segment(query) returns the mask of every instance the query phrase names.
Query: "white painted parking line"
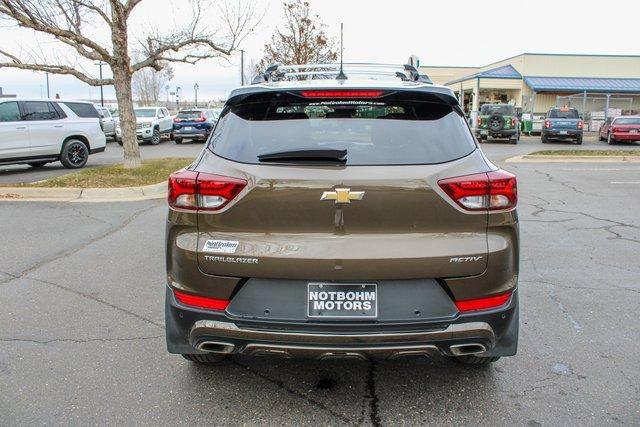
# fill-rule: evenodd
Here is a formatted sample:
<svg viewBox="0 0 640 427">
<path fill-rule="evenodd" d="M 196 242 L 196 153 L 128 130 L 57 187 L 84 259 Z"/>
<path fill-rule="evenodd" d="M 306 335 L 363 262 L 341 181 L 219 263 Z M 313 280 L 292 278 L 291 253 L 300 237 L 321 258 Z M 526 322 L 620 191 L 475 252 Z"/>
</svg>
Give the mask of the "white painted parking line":
<svg viewBox="0 0 640 427">
<path fill-rule="evenodd" d="M 640 181 L 630 181 L 626 182 L 622 181 L 613 181 L 615 182 L 610 182 L 610 184 L 640 184 Z"/>
</svg>

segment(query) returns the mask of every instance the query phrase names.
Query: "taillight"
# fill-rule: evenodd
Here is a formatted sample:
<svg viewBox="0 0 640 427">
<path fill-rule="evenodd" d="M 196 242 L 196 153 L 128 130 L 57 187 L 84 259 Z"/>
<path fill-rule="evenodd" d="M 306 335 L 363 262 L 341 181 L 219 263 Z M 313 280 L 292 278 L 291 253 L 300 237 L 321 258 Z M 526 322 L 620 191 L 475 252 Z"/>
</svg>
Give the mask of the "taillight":
<svg viewBox="0 0 640 427">
<path fill-rule="evenodd" d="M 309 98 L 374 98 L 379 97 L 385 92 L 380 90 L 307 90 L 301 92 L 302 96 Z"/>
<path fill-rule="evenodd" d="M 168 183 L 169 190 L 168 197 L 168 202 L 171 207 L 178 209 L 200 211 L 205 210 L 213 211 L 221 209 L 240 193 L 247 183 L 245 180 L 241 179 L 196 172 L 185 170 L 180 170 L 170 175 Z"/>
<path fill-rule="evenodd" d="M 584 122 L 581 120 L 579 120 L 577 124 L 577 128 L 578 130 L 582 130 L 584 126 Z"/>
<path fill-rule="evenodd" d="M 551 122 L 549 120 L 545 120 L 544 125 L 545 128 L 547 129 L 551 128 Z"/>
<path fill-rule="evenodd" d="M 483 118 L 479 117 L 477 119 L 477 125 L 480 126 L 482 125 L 482 119 Z"/>
<path fill-rule="evenodd" d="M 515 127 L 516 125 L 516 118 L 512 118 L 511 121 L 511 127 Z"/>
<path fill-rule="evenodd" d="M 229 300 L 223 299 L 219 299 L 194 295 L 182 292 L 174 289 L 173 291 L 176 298 L 179 302 L 185 305 L 197 308 L 200 308 L 212 310 L 225 310 L 229 304 Z"/>
<path fill-rule="evenodd" d="M 174 118 L 173 121 L 175 123 L 181 122 L 181 119 L 179 118 Z"/>
<path fill-rule="evenodd" d="M 203 122 L 207 119 L 202 115 L 198 118 L 194 119 L 195 122 Z"/>
<path fill-rule="evenodd" d="M 618 131 L 618 130 L 615 126 L 611 126 L 610 128 L 610 132 L 614 133 Z"/>
<path fill-rule="evenodd" d="M 506 304 L 511 296 L 511 292 L 503 294 L 484 298 L 455 301 L 456 306 L 460 312 L 466 312 L 496 308 Z"/>
<path fill-rule="evenodd" d="M 474 211 L 493 210 L 502 210 L 511 209 L 515 207 L 517 203 L 517 181 L 515 175 L 503 170 L 498 170 L 490 172 L 450 178 L 439 180 L 438 184 L 445 192 L 450 197 L 461 207 L 466 210 Z"/>
</svg>

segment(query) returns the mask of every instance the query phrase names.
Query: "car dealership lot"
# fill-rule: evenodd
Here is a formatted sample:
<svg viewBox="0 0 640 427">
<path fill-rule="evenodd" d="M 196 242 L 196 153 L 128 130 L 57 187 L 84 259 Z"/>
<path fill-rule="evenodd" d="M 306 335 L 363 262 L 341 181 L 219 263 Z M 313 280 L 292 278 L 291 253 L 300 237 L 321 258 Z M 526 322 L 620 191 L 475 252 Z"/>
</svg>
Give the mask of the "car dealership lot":
<svg viewBox="0 0 640 427">
<path fill-rule="evenodd" d="M 576 147 L 569 144 L 542 145 L 538 137 L 524 137 L 519 145 L 488 142 L 482 147 L 490 158 L 519 177 L 521 233 L 521 329 L 519 354 L 481 369 L 464 367 L 443 358 L 366 362 L 344 360 L 327 362 L 296 360 L 234 358 L 216 367 L 196 366 L 164 351 L 164 224 L 166 209 L 163 201 L 124 203 L 58 203 L 0 202 L 0 224 L 5 250 L 0 260 L 0 409 L 6 424 L 149 424 L 153 423 L 242 424 L 424 424 L 638 424 L 640 420 L 640 371 L 637 366 L 640 328 L 636 313 L 640 310 L 640 270 L 636 255 L 640 246 L 640 167 L 636 164 L 610 163 L 502 163 L 505 159 L 535 150 Z M 143 157 L 196 156 L 202 144 L 176 146 L 170 141 L 156 146 L 143 146 Z M 41 171 L 0 172 L 0 179 L 28 180 L 37 173 L 41 179 L 60 172 L 54 164 Z M 89 165 L 119 161 L 122 148 L 110 142 L 105 153 L 90 158 Z M 586 138 L 582 149 L 607 147 Z M 613 147 L 638 151 L 638 144 Z"/>
</svg>

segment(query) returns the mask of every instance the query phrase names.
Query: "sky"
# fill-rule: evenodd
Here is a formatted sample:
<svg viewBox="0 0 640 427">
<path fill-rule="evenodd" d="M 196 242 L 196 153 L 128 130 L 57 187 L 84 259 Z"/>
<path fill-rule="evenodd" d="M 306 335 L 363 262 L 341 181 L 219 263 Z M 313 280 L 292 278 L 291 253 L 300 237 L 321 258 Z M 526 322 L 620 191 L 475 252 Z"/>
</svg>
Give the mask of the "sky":
<svg viewBox="0 0 640 427">
<path fill-rule="evenodd" d="M 344 62 L 406 63 L 411 54 L 417 55 L 422 65 L 441 65 L 480 66 L 524 52 L 603 54 L 640 54 L 636 25 L 615 25 L 615 31 L 608 32 L 602 11 L 624 11 L 627 16 L 640 16 L 640 2 L 609 0 L 606 5 L 574 0 L 538 0 L 442 1 L 408 0 L 397 2 L 374 0 L 310 0 L 312 9 L 327 26 L 326 32 L 338 40 L 340 23 L 344 23 Z M 195 82 L 199 85 L 199 99 L 221 99 L 240 83 L 239 53 L 226 60 L 206 60 L 195 65 L 179 64 L 174 65 L 175 77 L 170 84 L 172 89 L 181 86 L 184 99 L 193 99 Z M 190 12 L 185 7 L 185 0 L 144 0 L 131 17 L 130 40 L 138 39 L 149 30 L 168 31 L 185 22 Z M 89 62 L 80 61 L 47 36 L 39 36 L 30 31 L 9 26 L 3 21 L 0 31 L 1 48 L 20 55 L 34 50 L 50 58 L 52 54 L 60 60 L 82 68 L 97 77 L 98 67 Z M 257 15 L 264 15 L 261 21 L 240 47 L 245 50 L 245 64 L 258 61 L 275 28 L 283 21 L 281 0 L 252 0 Z M 0 85 L 6 93 L 38 98 L 46 95 L 45 74 L 2 68 L 0 72 Z M 62 98 L 98 99 L 100 90 L 68 76 L 50 75 L 50 94 L 59 94 Z M 206 7 L 207 21 L 212 28 L 216 26 L 217 10 L 215 4 Z M 95 40 L 109 41 L 107 29 L 96 26 L 90 36 Z M 115 98 L 113 87 L 105 87 L 105 98 Z M 109 68 L 103 68 L 105 76 L 110 76 Z M 544 16 L 554 17 L 550 19 L 540 19 Z"/>
</svg>

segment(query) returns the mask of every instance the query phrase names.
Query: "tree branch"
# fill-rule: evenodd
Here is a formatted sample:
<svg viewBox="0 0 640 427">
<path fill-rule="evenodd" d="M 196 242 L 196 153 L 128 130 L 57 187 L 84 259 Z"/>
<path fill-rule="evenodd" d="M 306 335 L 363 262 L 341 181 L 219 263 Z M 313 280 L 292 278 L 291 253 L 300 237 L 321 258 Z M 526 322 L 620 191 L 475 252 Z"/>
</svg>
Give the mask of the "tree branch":
<svg viewBox="0 0 640 427">
<path fill-rule="evenodd" d="M 16 56 L 2 50 L 0 50 L 0 55 L 9 59 L 9 62 L 0 62 L 0 68 L 12 68 L 26 70 L 46 72 L 65 75 L 71 75 L 90 85 L 95 86 L 113 85 L 114 83 L 113 79 L 95 79 L 69 66 L 32 63 L 26 64 L 19 60 Z"/>
</svg>

